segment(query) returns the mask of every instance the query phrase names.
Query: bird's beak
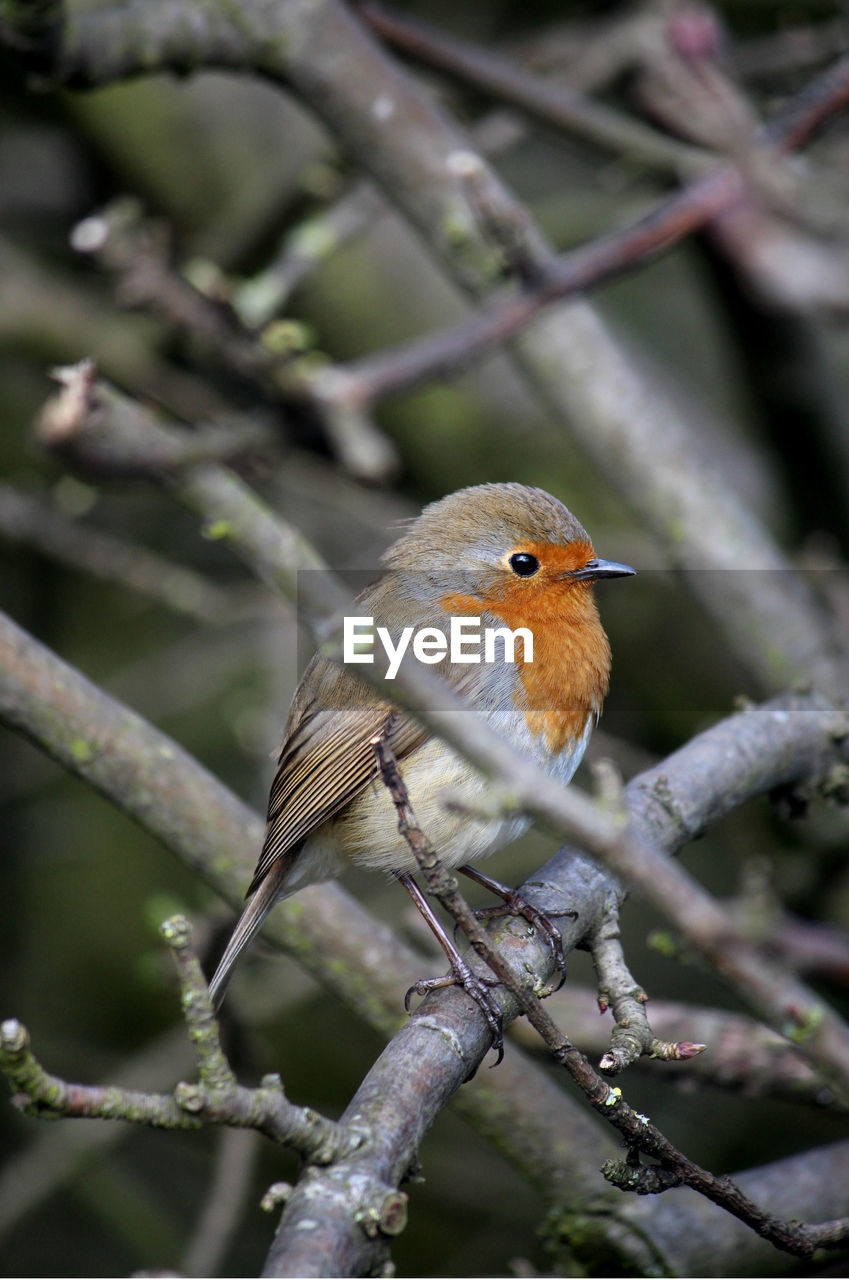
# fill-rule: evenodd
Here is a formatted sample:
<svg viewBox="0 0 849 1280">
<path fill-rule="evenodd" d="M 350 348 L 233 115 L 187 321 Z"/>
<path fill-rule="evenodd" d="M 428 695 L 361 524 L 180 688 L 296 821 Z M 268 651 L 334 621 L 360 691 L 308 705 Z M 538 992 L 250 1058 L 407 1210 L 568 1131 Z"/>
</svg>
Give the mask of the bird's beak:
<svg viewBox="0 0 849 1280">
<path fill-rule="evenodd" d="M 637 573 L 635 569 L 627 565 L 597 558 L 593 558 L 582 568 L 572 571 L 565 576 L 577 581 L 593 581 L 601 579 L 633 576 Z"/>
</svg>

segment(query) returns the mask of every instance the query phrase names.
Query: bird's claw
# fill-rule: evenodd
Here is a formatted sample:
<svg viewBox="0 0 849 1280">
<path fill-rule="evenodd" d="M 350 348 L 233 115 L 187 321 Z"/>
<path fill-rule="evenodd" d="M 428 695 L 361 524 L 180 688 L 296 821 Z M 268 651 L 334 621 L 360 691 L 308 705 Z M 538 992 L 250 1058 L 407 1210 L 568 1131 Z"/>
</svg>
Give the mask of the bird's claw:
<svg viewBox="0 0 849 1280">
<path fill-rule="evenodd" d="M 538 929 L 552 950 L 556 966 L 561 977 L 554 990 L 560 990 L 566 978 L 566 959 L 561 934 L 550 915 L 534 906 L 516 889 L 505 893 L 503 906 L 499 905 L 472 909 L 477 920 L 487 920 L 508 914 L 523 917 L 534 927 Z M 575 918 L 578 913 L 571 911 L 557 913 Z"/>
<path fill-rule="evenodd" d="M 504 1056 L 503 1033 L 503 1014 L 490 989 L 500 984 L 498 978 L 476 974 L 461 958 L 459 964 L 451 963 L 451 973 L 437 978 L 419 979 L 407 990 L 404 1000 L 405 1011 L 410 1012 L 410 1002 L 413 995 L 423 996 L 432 991 L 456 985 L 460 986 L 480 1008 L 485 1017 L 492 1036 L 492 1047 L 496 1050 L 497 1056 L 494 1066 L 499 1065 Z"/>
</svg>

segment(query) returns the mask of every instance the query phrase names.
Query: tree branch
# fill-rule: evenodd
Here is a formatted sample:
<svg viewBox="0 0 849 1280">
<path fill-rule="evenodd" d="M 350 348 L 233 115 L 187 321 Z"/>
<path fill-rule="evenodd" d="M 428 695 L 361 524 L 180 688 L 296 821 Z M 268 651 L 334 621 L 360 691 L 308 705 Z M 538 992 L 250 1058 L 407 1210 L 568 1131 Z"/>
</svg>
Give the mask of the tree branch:
<svg viewBox="0 0 849 1280">
<path fill-rule="evenodd" d="M 459 924 L 477 952 L 510 993 L 543 1040 L 556 1062 L 563 1066 L 596 1111 L 617 1129 L 629 1150 L 625 1161 L 607 1161 L 602 1170 L 609 1181 L 623 1189 L 645 1194 L 683 1185 L 693 1188 L 752 1227 L 760 1236 L 790 1253 L 810 1258 L 816 1247 L 827 1242 L 839 1245 L 849 1238 L 849 1222 L 808 1227 L 776 1220 L 748 1199 L 728 1178 L 717 1178 L 677 1150 L 653 1124 L 630 1108 L 618 1088 L 611 1089 L 556 1025 L 529 984 L 522 981 L 489 942 L 474 915 L 417 824 L 398 765 L 387 743 L 378 739 L 376 746 L 382 777 L 398 813 L 400 831 L 420 867 L 430 889 Z M 268 1259 L 275 1275 L 291 1274 L 286 1242 L 300 1227 L 299 1218 L 285 1215 Z M 642 1165 L 640 1153 L 657 1158 L 658 1165 Z M 695 1052 L 705 1046 L 691 1046 Z M 693 1056 L 685 1051 L 680 1057 Z"/>
<path fill-rule="evenodd" d="M 245 532 L 241 517 L 243 506 L 238 487 L 231 484 L 229 478 L 217 468 L 206 468 L 194 466 L 185 473 L 172 473 L 166 482 L 173 492 L 198 511 L 210 511 L 218 501 L 220 510 L 227 513 L 219 516 L 218 521 L 209 523 L 210 530 L 227 537 L 249 557 L 256 558 L 256 550 L 260 546 L 267 578 L 279 582 L 288 580 L 285 570 L 281 570 L 277 560 L 281 542 L 280 530 L 271 529 L 259 509 L 253 512 L 250 528 Z M 473 228 L 468 241 L 489 242 L 490 256 L 488 269 L 492 272 L 492 242 L 494 237 L 498 248 L 500 238 L 504 245 L 513 243 L 514 233 L 519 226 L 520 211 L 517 206 L 507 208 L 502 198 L 504 194 L 497 184 L 489 185 L 489 175 L 483 167 L 478 170 L 473 184 L 468 180 L 469 166 L 466 160 L 459 166 L 457 162 L 458 152 L 454 151 L 446 159 L 445 168 L 455 178 L 461 178 L 464 167 L 467 175 L 462 187 L 467 207 L 477 224 Z M 385 1233 L 390 1235 L 397 1225 L 402 1206 L 393 1186 L 385 1182 L 381 1185 L 378 1179 L 378 1184 L 370 1183 L 361 1202 L 362 1208 L 357 1224 L 368 1239 L 371 1235 Z M 609 822 L 606 827 L 593 827 L 589 812 L 573 814 L 567 819 L 550 796 L 547 801 L 543 797 L 540 812 L 544 817 L 547 812 L 551 821 L 566 825 L 569 830 L 594 830 L 599 841 L 612 847 L 615 842 L 615 825 L 620 814 L 608 812 L 601 815 Z M 520 253 L 514 255 L 516 269 L 527 281 L 544 278 L 547 263 L 546 248 L 531 225 L 522 228 Z M 320 590 L 310 603 L 316 617 L 318 632 L 325 639 L 327 651 L 332 651 L 334 618 L 333 614 L 338 596 Z M 697 906 L 701 912 L 699 927 L 703 935 L 706 927 L 716 925 L 720 914 L 715 911 L 712 919 L 708 919 L 704 908 L 711 905 L 709 900 L 700 901 L 685 893 L 686 885 L 674 880 L 665 884 L 663 892 L 668 896 L 676 890 L 679 896 L 673 906 L 673 916 L 678 909 L 682 919 L 687 910 Z M 300 36 L 307 32 L 307 45 L 315 39 L 315 29 L 310 27 L 316 5 L 302 5 L 297 1 L 290 8 L 301 25 Z M 472 245 L 468 275 L 474 288 L 485 287 L 486 274 L 484 259 L 475 257 L 475 244 Z M 811 1018 L 819 1018 L 821 1012 L 815 1005 L 801 1009 L 791 1007 L 790 1012 L 795 1020 L 794 1027 L 804 1034 Z M 846 1049 L 839 1041 L 840 1028 L 831 1023 L 826 1029 L 832 1038 L 829 1043 L 827 1034 L 825 1048 L 818 1046 L 826 1061 L 830 1053 L 833 1059 L 836 1051 Z M 426 684 L 417 685 L 414 680 L 406 695 L 414 709 L 426 705 L 430 691 Z M 635 852 L 646 852 L 638 848 L 639 840 L 635 843 L 630 834 L 613 849 L 613 857 L 620 855 L 627 860 L 631 861 Z M 812 632 L 815 656 L 824 652 L 827 622 L 815 622 L 808 627 Z M 510 770 L 514 771 L 518 768 L 515 758 L 511 761 L 506 757 L 500 760 L 490 755 L 489 766 L 497 777 L 503 768 L 502 783 Z M 752 982 L 751 962 L 753 955 L 757 965 L 758 954 L 751 948 L 742 954 L 742 971 L 749 965 L 749 973 L 743 973 L 743 987 L 748 981 L 750 988 L 757 987 L 757 982 Z M 762 628 L 762 639 L 771 637 L 767 624 L 770 620 L 768 609 L 760 602 L 753 612 L 757 614 Z M 304 58 L 297 77 L 304 93 L 310 89 L 309 65 L 311 55 Z M 337 102 L 330 101 L 326 109 L 329 119 L 340 118 L 344 111 L 357 104 L 354 98 L 343 107 Z M 316 79 L 323 82 L 311 90 L 318 100 L 327 88 L 327 68 L 320 65 Z M 87 740 L 76 740 L 71 745 L 69 757 L 82 756 L 87 765 Z M 472 755 L 477 751 L 487 761 L 487 750 L 492 750 L 492 745 L 483 740 L 466 747 Z M 840 673 L 837 661 L 832 661 L 831 670 L 826 670 L 828 662 L 824 661 L 818 673 L 824 686 L 828 675 Z M 836 721 L 832 731 L 834 738 L 842 738 L 834 756 L 845 747 L 845 728 Z M 322 18 L 329 16 L 328 26 L 332 28 L 332 20 L 337 13 L 334 6 L 321 5 Z M 396 1132 L 406 1124 L 409 1130 L 409 1118 L 399 1114 L 397 1118 Z M 714 936 L 709 941 L 706 953 L 709 954 L 711 944 L 716 951 L 722 939 Z M 777 996 L 778 1000 L 795 993 L 783 985 Z M 651 878 L 656 868 L 649 860 L 644 869 Z M 792 594 L 783 593 L 784 606 L 792 605 Z M 524 794 L 519 794 L 519 802 L 530 807 L 531 803 Z M 759 670 L 769 666 L 769 659 L 761 657 Z M 492 803 L 505 804 L 504 797 L 496 794 Z M 834 1235 L 837 1228 L 825 1227 L 823 1234 Z M 357 86 L 352 82 L 347 86 L 356 98 Z M 762 982 L 763 970 L 758 968 L 754 977 Z M 449 244 L 451 237 L 445 235 L 442 245 L 443 250 Z M 625 1168 L 624 1173 L 627 1178 L 633 1175 L 633 1169 Z M 341 83 L 344 77 L 339 76 L 343 99 L 347 90 Z M 755 535 L 753 546 L 756 553 L 760 545 Z M 511 794 L 508 803 L 516 804 L 516 796 Z M 724 550 L 729 550 L 733 543 L 730 537 Z M 732 934 L 732 943 L 736 949 L 738 939 Z M 442 708 L 446 717 L 450 709 L 447 704 Z M 667 530 L 671 538 L 673 526 L 669 523 Z M 728 611 L 729 605 L 727 596 L 723 606 Z M 608 880 L 608 894 L 614 893 Z M 301 53 L 299 47 L 296 51 L 296 62 Z M 385 105 L 387 98 L 381 97 L 379 101 Z M 661 799 L 665 802 L 669 797 L 664 793 Z M 738 949 L 734 960 L 741 959 Z M 386 171 L 388 175 L 392 166 L 387 164 Z M 486 211 L 486 217 L 481 217 L 481 209 Z M 335 52 L 339 66 L 338 46 Z M 394 189 L 399 199 L 397 182 Z M 439 714 L 434 722 L 439 726 Z M 88 412 L 84 403 L 82 413 Z M 376 106 L 372 98 L 371 110 Z M 796 988 L 805 996 L 804 989 Z M 770 997 L 777 993 L 767 992 Z M 326 56 L 328 48 L 322 49 Z M 390 107 L 394 103 L 390 96 Z M 627 979 L 622 975 L 623 984 Z M 459 1045 L 459 1039 L 453 1043 Z M 352 117 L 357 113 L 351 111 Z M 410 195 L 404 197 L 409 201 Z"/>
<path fill-rule="evenodd" d="M 169 738 L 99 690 L 0 614 L 0 721 L 24 735 L 135 820 L 234 905 L 238 904 L 262 838 L 263 822 Z M 404 990 L 420 975 L 422 959 L 335 883 L 304 889 L 296 905 L 281 903 L 266 923 L 264 936 L 283 948 L 381 1034 L 391 1036 L 397 1030 Z M 491 1136 L 545 1195 L 599 1191 L 595 1163 L 609 1149 L 604 1137 L 546 1075 L 510 1047 L 503 1066 L 483 1084 L 475 1080 L 458 1098 L 459 1109 L 472 1123 Z M 401 1057 L 395 1060 L 387 1078 L 417 1080 L 433 1116 L 486 1052 L 487 1040 L 463 1003 L 455 1010 L 448 994 L 448 1012 L 432 1011 Z M 604 889 L 601 875 L 586 876 L 579 890 L 586 919 L 592 918 Z M 515 944 L 523 948 L 524 963 L 543 972 L 549 950 L 526 933 Z M 393 1110 L 393 1127 L 406 1161 L 413 1160 L 417 1144 L 403 1123 Z M 551 1146 L 551 1126 L 556 1125 L 563 1140 Z M 398 1102 L 389 1088 L 387 1109 Z"/>
<path fill-rule="evenodd" d="M 147 1126 L 166 1129 L 196 1129 L 208 1124 L 251 1128 L 299 1152 L 306 1159 L 317 1164 L 328 1164 L 346 1154 L 356 1140 L 313 1110 L 294 1106 L 286 1098 L 278 1075 L 267 1076 L 257 1090 L 238 1085 L 221 1048 L 218 1030 L 209 1001 L 205 978 L 191 949 L 189 925 L 181 916 L 164 922 L 161 931 L 175 958 L 181 989 L 183 1014 L 194 1049 L 199 1078 L 198 1084 L 179 1083 L 171 1094 L 152 1094 L 115 1087 L 71 1085 L 45 1072 L 31 1051 L 27 1030 L 13 1018 L 0 1025 L 0 1067 L 18 1093 L 12 1101 L 29 1115 L 119 1119 Z"/>
<path fill-rule="evenodd" d="M 542 123 L 581 138 L 638 164 L 683 176 L 703 172 L 712 157 L 584 95 L 562 81 L 556 83 L 528 71 L 504 55 L 449 34 L 425 22 L 369 0 L 357 4 L 357 11 L 374 31 L 392 46 L 521 110 Z"/>
<path fill-rule="evenodd" d="M 617 1211 L 617 1228 L 623 1232 L 625 1242 L 623 1263 L 648 1274 L 662 1266 L 667 1275 L 692 1275 L 705 1268 L 705 1258 L 718 1275 L 736 1276 L 743 1266 L 750 1275 L 765 1276 L 795 1273 L 796 1268 L 756 1238 L 737 1220 L 719 1212 L 706 1200 L 695 1196 L 685 1188 L 673 1188 L 660 1197 L 628 1197 Z M 774 1213 L 790 1217 L 798 1212 L 798 1205 L 806 1199 L 812 1215 L 823 1214 L 824 1200 L 830 1205 L 824 1212 L 844 1212 L 842 1203 L 834 1210 L 831 1192 L 837 1185 L 845 1189 L 849 1167 L 849 1142 L 821 1146 L 801 1156 L 777 1161 L 734 1178 L 749 1196 L 757 1192 L 762 1201 L 770 1204 Z M 578 1243 L 578 1255 L 588 1266 L 605 1240 L 604 1231 L 597 1235 L 591 1226 L 586 1240 Z M 548 1238 L 556 1240 L 561 1231 L 570 1257 L 572 1237 L 567 1213 L 551 1215 Z M 746 1260 L 742 1263 L 739 1250 L 746 1249 Z M 811 1234 L 812 1243 L 816 1236 L 816 1227 Z"/>
<path fill-rule="evenodd" d="M 456 748 L 500 786 L 496 802 L 532 816 L 557 833 L 574 840 L 658 907 L 700 955 L 716 966 L 764 1020 L 795 1039 L 840 1092 L 849 1092 L 849 1027 L 800 981 L 783 972 L 735 930 L 725 911 L 657 846 L 679 848 L 687 832 L 673 830 L 669 844 L 635 814 L 627 827 L 621 813 L 608 814 L 573 787 L 564 789 L 499 738 L 432 674 L 405 657 L 395 681 L 385 682 L 375 666 L 363 666 L 361 674 Z M 293 599 L 296 585 L 293 565 L 301 554 L 313 565 L 320 564 L 314 554 L 225 468 L 208 465 L 190 468 L 167 482 L 173 495 L 222 536 L 275 589 Z M 113 392 L 94 386 L 85 370 L 81 380 L 69 372 L 65 389 L 45 410 L 41 422 L 50 435 L 53 422 L 61 424 L 59 441 L 66 456 L 85 456 L 87 437 L 94 431 L 98 444 L 110 441 L 110 422 L 117 417 L 122 430 L 155 439 L 160 428 Z M 325 653 L 338 656 L 342 614 L 350 603 L 329 574 L 301 574 L 298 595 L 305 621 Z M 662 818 L 681 814 L 667 794 L 664 776 L 654 771 L 647 799 Z M 776 742 L 783 742 L 785 721 L 810 714 L 811 702 L 789 703 L 790 710 L 774 709 L 772 731 Z M 829 718 L 831 738 L 840 749 L 848 749 L 849 726 L 843 714 L 823 703 L 820 712 Z M 728 784 L 727 799 L 739 794 L 741 779 L 728 778 L 719 758 L 707 785 L 723 777 Z M 798 739 L 792 733 L 785 745 L 794 752 Z M 753 754 L 753 771 L 759 771 L 759 754 Z"/>
<path fill-rule="evenodd" d="M 647 994 L 634 980 L 626 963 L 620 937 L 618 906 L 612 902 L 594 928 L 589 943 L 593 963 L 599 979 L 598 1006 L 601 1012 L 612 1010 L 615 1023 L 609 1046 L 599 1062 L 600 1071 L 616 1075 L 643 1055 L 665 1061 L 690 1060 L 705 1050 L 706 1044 L 685 1040 L 674 1042 L 662 1041 L 654 1034 L 646 1013 Z"/>
<path fill-rule="evenodd" d="M 729 480 L 699 445 L 697 427 L 682 422 L 680 410 L 636 368 L 585 302 L 572 302 L 568 307 L 552 308 L 515 339 L 514 356 L 541 398 L 588 452 L 635 512 L 659 536 L 685 574 L 693 594 L 720 625 L 725 640 L 769 691 L 804 682 L 830 692 L 844 683 L 846 659 L 826 617 L 765 530 L 745 510 Z M 418 91 L 339 1 L 248 0 L 240 6 L 238 25 L 223 0 L 191 8 L 191 23 L 181 0 L 147 0 L 112 11 L 68 20 L 54 65 L 55 78 L 81 87 L 155 70 L 194 71 L 201 65 L 250 70 L 290 87 L 321 117 L 342 145 L 371 173 L 465 289 L 477 296 L 492 289 L 493 248 L 451 158 L 470 149 L 465 136 Z M 849 65 L 845 59 L 812 83 L 780 124 L 781 147 L 794 147 L 849 95 Z M 521 224 L 527 259 L 543 277 L 554 261 L 550 248 L 520 205 L 481 159 L 477 190 L 485 189 L 488 208 L 506 232 Z M 737 185 L 735 171 L 724 170 L 704 182 Z M 376 99 L 391 104 L 391 119 L 373 109 Z M 329 390 L 345 401 L 346 380 Z M 748 570 L 779 571 L 739 573 L 742 548 Z"/>
<path fill-rule="evenodd" d="M 71 243 L 78 251 L 89 254 L 116 276 L 118 297 L 124 305 L 147 306 L 168 323 L 170 328 L 189 337 L 193 344 L 204 349 L 211 360 L 252 383 L 277 410 L 312 411 L 324 427 L 329 445 L 347 471 L 365 481 L 386 483 L 397 471 L 398 461 L 395 448 L 362 411 L 345 412 L 343 405 L 327 400 L 307 362 L 301 360 L 297 349 L 275 350 L 268 336 L 245 330 L 236 312 L 206 295 L 170 265 L 167 229 L 160 223 L 143 220 L 137 201 L 119 200 L 105 210 L 84 220 L 75 229 Z M 262 442 L 276 438 L 274 430 L 259 422 L 246 433 L 242 424 L 228 447 L 231 454 L 237 450 L 240 437 L 247 434 L 247 443 L 258 436 Z"/>
<path fill-rule="evenodd" d="M 696 1079 L 702 1084 L 748 1098 L 772 1098 L 803 1104 L 838 1117 L 846 1114 L 847 1107 L 821 1080 L 792 1045 L 772 1030 L 746 1016 L 688 1003 L 651 999 L 652 1028 L 675 1045 L 683 1036 L 697 1036 L 711 1051 L 694 1056 L 684 1073 L 673 1071 L 661 1057 L 643 1056 L 635 1060 L 634 1067 L 669 1086 L 690 1093 Z M 572 983 L 548 997 L 548 1011 L 559 1025 L 567 1026 L 573 1039 L 586 1055 L 603 1054 L 608 1050 L 609 1030 L 599 1015 L 591 990 Z M 514 1024 L 512 1039 L 538 1054 L 544 1050 L 532 1027 L 519 1020 Z"/>
<path fill-rule="evenodd" d="M 365 1086 L 368 1096 L 381 1099 L 378 1131 L 388 1134 L 389 1149 L 397 1155 L 399 1177 L 414 1151 L 419 1137 L 443 1102 L 485 1052 L 488 1036 L 485 1028 L 471 1016 L 463 996 L 450 991 L 429 999 L 381 1058 L 377 1081 L 370 1076 Z M 23 697 L 17 681 L 23 673 L 19 659 L 13 662 L 8 647 L 3 654 L 2 714 L 9 721 L 9 694 L 14 692 L 13 721 L 33 735 L 34 721 L 43 725 L 42 733 L 54 753 L 62 754 L 77 772 L 98 778 L 98 786 L 105 787 L 99 760 L 103 758 L 120 782 L 114 796 L 124 808 L 137 792 L 135 786 L 126 786 L 128 762 L 138 769 L 138 734 L 120 733 L 103 757 L 94 759 L 73 747 L 75 736 L 70 724 L 62 728 L 58 742 L 53 735 L 57 724 L 53 704 L 58 697 L 66 716 L 79 696 L 79 680 L 66 670 L 61 677 L 40 678 L 34 686 L 35 703 Z M 753 741 L 752 729 L 757 725 L 764 745 L 761 771 L 747 783 L 764 785 L 771 781 L 769 773 L 797 776 L 808 767 L 821 767 L 831 754 L 831 714 L 813 705 L 794 715 L 772 709 L 756 709 L 744 713 L 743 749 L 746 760 Z M 525 889 L 529 893 L 548 883 L 548 894 L 564 895 L 582 911 L 583 921 L 570 935 L 568 921 L 564 928 L 567 948 L 608 899 L 612 889 L 608 880 L 577 853 L 558 854 L 559 871 L 550 864 Z M 693 776 L 703 777 L 703 788 L 697 800 L 703 811 L 717 818 L 728 798 L 721 788 L 710 795 L 710 774 L 690 773 L 674 759 L 665 763 L 666 779 L 663 791 L 668 807 L 663 809 L 660 824 L 666 835 L 681 835 L 682 825 L 676 813 L 675 796 L 691 794 Z M 147 826 L 155 815 L 158 830 L 170 833 L 170 844 L 183 832 L 195 834 L 173 808 L 182 804 L 186 786 L 174 745 L 167 752 L 157 752 L 169 784 L 143 816 Z M 737 716 L 684 748 L 708 759 L 714 750 L 740 779 L 739 757 L 729 752 Z M 544 982 L 551 966 L 549 949 L 540 942 L 532 960 L 525 928 L 509 938 L 512 945 Z M 419 1103 L 421 1080 L 429 1081 L 424 1115 L 414 1108 L 417 1118 L 412 1131 L 404 1097 L 415 1079 Z M 298 912 L 307 928 L 317 912 L 318 895 L 311 894 L 311 912 Z M 372 924 L 368 931 L 368 954 L 373 958 L 378 932 Z M 278 937 L 284 913 L 282 909 L 270 923 Z M 321 898 L 339 893 L 333 885 L 322 888 Z M 346 925 L 338 919 L 332 927 L 344 935 Z M 783 741 L 779 742 L 774 728 L 784 726 Z M 329 965 L 338 984 L 338 962 Z M 392 952 L 394 972 L 398 971 L 398 955 Z M 350 910 L 346 906 L 344 918 L 350 928 Z M 732 801 L 739 800 L 742 788 L 739 784 Z M 494 1088 L 488 1080 L 484 1097 Z M 213 822 L 220 836 L 223 824 Z M 244 836 L 230 848 L 245 843 Z"/>
</svg>

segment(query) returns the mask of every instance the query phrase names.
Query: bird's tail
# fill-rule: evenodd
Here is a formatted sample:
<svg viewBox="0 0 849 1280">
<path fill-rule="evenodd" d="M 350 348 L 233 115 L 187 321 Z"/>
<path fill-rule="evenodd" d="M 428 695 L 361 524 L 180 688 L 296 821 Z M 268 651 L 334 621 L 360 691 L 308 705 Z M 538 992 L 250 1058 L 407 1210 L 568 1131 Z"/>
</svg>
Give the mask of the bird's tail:
<svg viewBox="0 0 849 1280">
<path fill-rule="evenodd" d="M 287 894 L 281 891 L 278 877 L 269 872 L 245 905 L 209 985 L 208 994 L 215 1010 L 219 1008 L 224 997 L 236 961 L 253 940 L 274 904 Z"/>
</svg>

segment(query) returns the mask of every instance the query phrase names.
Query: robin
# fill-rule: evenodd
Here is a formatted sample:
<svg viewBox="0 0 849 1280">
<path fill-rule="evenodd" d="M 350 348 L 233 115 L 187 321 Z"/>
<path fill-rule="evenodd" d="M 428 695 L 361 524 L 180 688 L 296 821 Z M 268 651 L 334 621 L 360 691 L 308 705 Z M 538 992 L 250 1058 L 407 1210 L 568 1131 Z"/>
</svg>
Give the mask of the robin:
<svg viewBox="0 0 849 1280">
<path fill-rule="evenodd" d="M 356 600 L 358 616 L 345 622 L 346 637 L 355 640 L 342 665 L 322 656 L 313 657 L 293 697 L 269 802 L 265 840 L 242 913 L 211 982 L 210 998 L 219 1005 L 235 961 L 255 936 L 273 905 L 306 885 L 338 875 L 348 862 L 393 874 L 404 885 L 447 952 L 454 974 L 481 1005 L 480 982 L 475 982 L 411 875 L 418 865 L 398 830 L 397 812 L 387 789 L 379 784 L 375 740 L 382 737 L 397 760 L 416 818 L 445 866 L 461 870 L 503 898 L 509 908 L 543 925 L 552 944 L 560 944 L 559 932 L 516 893 L 465 864 L 481 859 L 517 837 L 528 824 L 525 818 L 473 816 L 461 806 L 445 807 L 444 794 L 467 796 L 472 810 L 487 781 L 459 755 L 359 678 L 357 664 L 386 656 L 386 675 L 397 669 L 402 648 L 432 665 L 491 727 L 565 785 L 580 762 L 609 685 L 610 649 L 592 594 L 597 580 L 634 575 L 631 567 L 599 559 L 584 528 L 560 501 L 540 489 L 505 482 L 462 489 L 426 507 L 382 558 L 383 572 Z M 418 992 L 446 981 L 437 979 L 415 985 Z M 491 1010 L 485 1008 L 497 1042 Z"/>
</svg>

